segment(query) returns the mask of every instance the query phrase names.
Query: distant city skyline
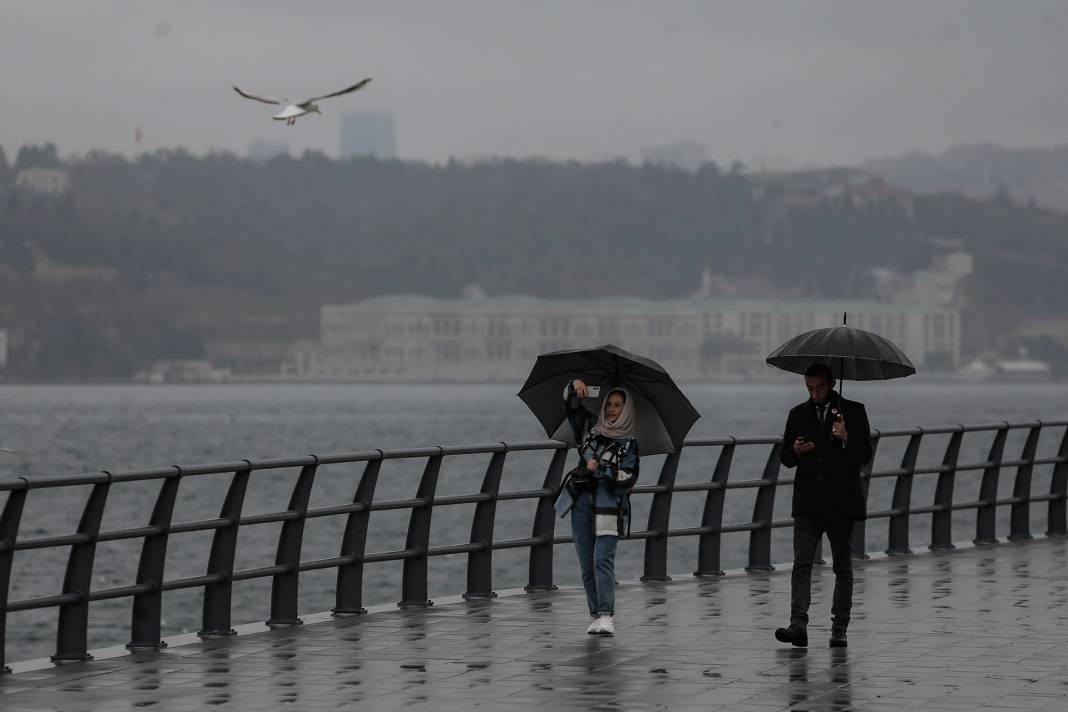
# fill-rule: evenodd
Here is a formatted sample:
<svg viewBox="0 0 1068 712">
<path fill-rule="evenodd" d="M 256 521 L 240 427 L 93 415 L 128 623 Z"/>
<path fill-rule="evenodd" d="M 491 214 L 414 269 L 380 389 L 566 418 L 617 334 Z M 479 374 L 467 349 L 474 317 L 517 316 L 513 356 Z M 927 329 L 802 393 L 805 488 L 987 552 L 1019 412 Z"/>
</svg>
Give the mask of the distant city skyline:
<svg viewBox="0 0 1068 712">
<path fill-rule="evenodd" d="M 396 145 L 395 118 L 391 112 L 381 111 L 353 111 L 345 113 L 342 117 L 340 136 L 340 155 L 342 159 L 372 156 L 382 160 L 394 159 L 397 154 Z"/>
<path fill-rule="evenodd" d="M 1068 93 L 1063 91 L 1063 67 L 1068 65 L 1068 4 L 1055 0 L 1007 3 L 996 0 L 902 0 L 895 2 L 816 0 L 809 2 L 669 0 L 656 4 L 632 0 L 588 0 L 582 3 L 463 0 L 447 3 L 318 2 L 305 8 L 274 0 L 168 5 L 107 0 L 90 3 L 7 3 L 0 29 L 0 63 L 13 68 L 2 79 L 5 113 L 0 142 L 10 156 L 23 144 L 56 143 L 65 157 L 96 149 L 127 154 L 179 147 L 200 155 L 215 149 L 244 153 L 252 139 L 284 142 L 293 156 L 309 149 L 337 157 L 341 117 L 349 111 L 386 111 L 396 115 L 401 158 L 436 162 L 473 156 L 541 157 L 558 160 L 639 159 L 641 148 L 690 141 L 704 146 L 710 160 L 776 168 L 844 164 L 915 150 L 935 153 L 960 143 L 990 142 L 1011 148 L 1068 144 Z M 291 128 L 272 121 L 264 108 L 234 96 L 231 84 L 259 93 L 306 97 L 367 76 L 375 80 L 364 92 L 324 102 L 322 116 L 308 116 Z"/>
</svg>

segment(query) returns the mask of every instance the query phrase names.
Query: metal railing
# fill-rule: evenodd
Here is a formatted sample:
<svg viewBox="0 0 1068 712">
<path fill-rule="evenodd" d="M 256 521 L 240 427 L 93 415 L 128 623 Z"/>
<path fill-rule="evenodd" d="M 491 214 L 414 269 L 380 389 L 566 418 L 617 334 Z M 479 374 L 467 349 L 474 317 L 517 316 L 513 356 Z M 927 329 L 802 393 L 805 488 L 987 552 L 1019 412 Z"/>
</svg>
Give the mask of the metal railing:
<svg viewBox="0 0 1068 712">
<path fill-rule="evenodd" d="M 203 588 L 202 637 L 231 636 L 231 604 L 234 582 L 270 577 L 272 584 L 268 625 L 297 625 L 300 574 L 314 570 L 337 569 L 335 616 L 362 614 L 364 565 L 377 562 L 403 561 L 400 607 L 428 606 L 428 562 L 431 557 L 467 553 L 467 599 L 493 597 L 493 551 L 529 548 L 528 591 L 554 589 L 553 547 L 573 540 L 555 533 L 553 498 L 568 459 L 568 448 L 557 440 L 397 450 L 374 450 L 340 454 L 42 478 L 21 477 L 0 483 L 7 497 L 0 519 L 0 667 L 3 663 L 7 613 L 59 607 L 55 662 L 88 660 L 89 604 L 107 599 L 132 598 L 130 649 L 160 649 L 163 593 L 185 589 Z M 864 555 L 868 521 L 888 519 L 888 554 L 909 554 L 911 518 L 931 515 L 931 548 L 952 548 L 951 525 L 954 511 L 975 509 L 975 543 L 996 543 L 996 508 L 1011 506 L 1009 539 L 1029 539 L 1031 503 L 1048 502 L 1047 535 L 1065 535 L 1068 482 L 1068 427 L 1063 434 L 1055 457 L 1035 457 L 1042 430 L 1067 427 L 1068 421 L 1035 422 L 872 431 L 873 450 L 890 438 L 908 438 L 899 468 L 872 471 L 872 463 L 861 472 L 866 499 L 871 481 L 893 477 L 895 484 L 889 509 L 873 509 L 854 529 L 854 551 Z M 698 537 L 696 576 L 719 576 L 722 535 L 748 531 L 748 570 L 771 570 L 771 531 L 793 524 L 790 518 L 774 519 L 777 488 L 793 485 L 793 479 L 780 478 L 780 438 L 689 439 L 679 453 L 665 457 L 656 484 L 636 486 L 635 495 L 652 495 L 646 529 L 629 533 L 628 540 L 645 540 L 643 581 L 667 581 L 668 541 L 677 537 Z M 19 539 L 18 532 L 24 505 L 32 490 L 91 485 L 76 532 L 67 535 Z M 8 597 L 15 551 L 70 548 L 61 593 L 10 601 Z M 161 482 L 149 520 L 143 527 L 101 531 L 102 519 L 112 485 L 141 481 Z M 232 478 L 217 518 L 172 522 L 179 483 L 186 478 L 230 473 Z M 142 539 L 136 582 L 125 586 L 94 590 L 91 581 L 98 542 Z M 173 533 L 214 531 L 206 572 L 202 575 L 175 579 L 165 578 L 168 538 Z M 246 516 L 242 511 L 248 484 L 257 473 L 280 469 L 299 470 L 286 510 Z M 352 502 L 313 508 L 309 504 L 318 467 L 337 463 L 365 463 Z M 274 565 L 235 571 L 235 557 L 240 527 L 273 522 L 282 523 Z M 444 458 L 488 454 L 489 459 L 479 492 L 455 496 L 435 495 Z M 414 459 L 426 461 L 414 498 L 376 502 L 375 492 L 383 462 Z M 545 451 L 550 457 L 541 488 L 501 492 L 507 454 L 521 451 Z M 304 525 L 310 518 L 346 516 L 338 556 L 312 560 L 302 559 Z M 371 513 L 386 510 L 411 511 L 403 550 L 366 552 Z M 468 542 L 432 546 L 431 517 L 437 507 L 475 503 Z M 508 500 L 537 500 L 529 538 L 494 539 L 496 504 Z M 695 448 L 720 448 L 717 461 L 708 481 L 677 483 L 680 461 Z M 706 498 L 699 527 L 670 528 L 673 495 L 701 491 Z M 731 480 L 732 462 L 738 447 L 770 447 L 760 478 Z M 728 490 L 757 489 L 751 520 L 728 523 L 722 521 Z M 958 463 L 965 433 L 985 433 L 993 436 L 986 461 Z M 950 435 L 940 465 L 916 466 L 922 440 L 931 435 Z M 956 473 L 982 471 L 978 500 L 954 502 Z M 912 480 L 923 475 L 938 475 L 932 504 L 912 505 Z M 1034 466 L 1053 465 L 1048 494 L 1030 493 Z M 1004 458 L 1005 441 L 1010 430 L 1027 430 L 1026 441 L 1018 458 Z M 997 498 L 999 477 L 1003 467 L 1017 467 L 1012 497 Z"/>
</svg>

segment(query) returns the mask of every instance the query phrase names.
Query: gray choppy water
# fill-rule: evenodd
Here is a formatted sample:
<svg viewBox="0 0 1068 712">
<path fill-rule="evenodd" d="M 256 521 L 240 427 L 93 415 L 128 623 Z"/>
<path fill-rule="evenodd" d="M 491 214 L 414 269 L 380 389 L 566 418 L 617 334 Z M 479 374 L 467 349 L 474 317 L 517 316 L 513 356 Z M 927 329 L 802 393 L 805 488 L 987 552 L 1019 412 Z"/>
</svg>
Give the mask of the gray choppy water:
<svg viewBox="0 0 1068 712">
<path fill-rule="evenodd" d="M 509 385 L 293 385 L 159 386 L 129 385 L 56 386 L 0 386 L 0 446 L 21 449 L 25 455 L 0 455 L 0 479 L 287 456 L 380 448 L 543 439 L 536 423 Z M 1068 384 L 943 384 L 906 382 L 847 384 L 847 396 L 865 401 L 874 428 L 1066 418 Z M 693 437 L 773 435 L 780 431 L 787 409 L 805 397 L 799 378 L 775 384 L 686 385 L 686 392 L 703 416 L 692 432 Z M 33 537 L 74 532 L 88 488 L 30 493 L 19 537 Z M 10 600 L 60 592 L 67 551 L 38 550 L 16 554 Z M 9 661 L 53 653 L 56 609 L 10 614 L 7 628 Z M 103 529 L 133 526 L 146 522 L 159 483 L 131 483 L 112 487 Z M 229 478 L 221 475 L 186 479 L 182 485 L 174 521 L 215 517 Z M 140 541 L 100 543 L 93 587 L 122 586 L 134 582 Z M 99 647 L 128 641 L 130 598 L 92 604 L 90 647 Z M 258 472 L 246 500 L 246 514 L 284 510 L 297 471 Z M 167 578 L 201 575 L 206 565 L 210 533 L 171 537 Z M 350 502 L 361 471 L 359 465 L 321 467 L 311 506 Z M 439 495 L 477 491 L 488 456 L 448 457 L 440 478 Z M 280 525 L 260 525 L 241 531 L 237 568 L 271 565 Z M 201 599 L 198 591 L 179 591 L 164 596 L 165 635 L 198 629 Z M 270 582 L 266 579 L 235 584 L 234 623 L 261 621 L 268 617 Z M 377 499 L 412 497 L 424 462 L 390 461 L 383 466 Z M 515 453 L 507 459 L 502 491 L 539 485 L 548 460 L 547 453 Z M 303 556 L 310 559 L 336 556 L 344 517 L 329 517 L 308 522 Z M 368 552 L 403 548 L 408 513 L 376 511 L 371 522 Z M 432 526 L 434 545 L 467 541 L 473 504 L 436 509 Z M 393 562 L 370 565 L 365 577 L 365 604 L 399 600 L 401 564 Z M 466 556 L 436 557 L 431 563 L 431 598 L 464 591 Z M 333 603 L 335 576 L 327 570 L 302 576 L 301 611 L 329 610 Z M 528 536 L 534 501 L 500 503 L 495 536 L 505 538 Z M 523 549 L 495 553 L 495 587 L 506 588 L 524 584 L 527 562 Z M 680 468 L 678 482 L 708 481 L 718 448 L 686 450 Z M 674 496 L 672 527 L 699 525 L 704 496 L 693 492 Z M 756 446 L 738 449 L 731 479 L 758 478 L 768 451 Z M 678 537 L 670 541 L 669 569 L 680 574 L 694 570 L 697 542 Z M 747 521 L 752 514 L 753 491 L 730 490 L 724 514 L 725 523 Z M 639 541 L 622 544 L 618 564 L 619 578 L 635 578 L 641 574 L 642 547 Z M 747 541 L 743 533 L 724 536 L 723 566 L 744 566 Z M 573 554 L 568 547 L 557 547 L 556 573 L 559 583 L 578 583 Z M 984 460 L 991 437 L 980 434 L 965 436 L 962 463 Z M 880 446 L 876 469 L 894 467 L 904 449 L 904 440 Z M 947 437 L 926 438 L 920 463 L 940 462 Z M 976 498 L 978 473 L 958 474 L 957 501 Z M 893 480 L 872 483 L 871 509 L 888 507 Z M 955 539 L 973 537 L 974 513 L 962 512 L 955 520 Z M 913 502 L 929 503 L 933 490 L 933 478 L 916 478 Z M 885 520 L 869 525 L 869 550 L 885 548 Z M 788 560 L 788 531 L 775 531 L 773 559 Z M 643 459 L 642 483 L 654 483 L 662 457 Z M 635 497 L 635 527 L 644 528 L 649 498 Z M 1040 454 L 1056 451 L 1062 428 L 1043 436 Z M 1049 467 L 1035 468 L 1034 491 L 1048 490 Z M 926 543 L 928 518 L 916 517 L 913 543 Z M 1019 453 L 1025 432 L 1011 434 L 1005 454 Z M 1033 507 L 1033 530 L 1044 531 L 1045 507 Z M 785 515 L 790 491 L 783 487 L 776 502 L 777 516 Z M 1011 494 L 1012 472 L 1002 474 L 1002 496 Z M 1007 510 L 998 532 L 1006 531 Z"/>
</svg>

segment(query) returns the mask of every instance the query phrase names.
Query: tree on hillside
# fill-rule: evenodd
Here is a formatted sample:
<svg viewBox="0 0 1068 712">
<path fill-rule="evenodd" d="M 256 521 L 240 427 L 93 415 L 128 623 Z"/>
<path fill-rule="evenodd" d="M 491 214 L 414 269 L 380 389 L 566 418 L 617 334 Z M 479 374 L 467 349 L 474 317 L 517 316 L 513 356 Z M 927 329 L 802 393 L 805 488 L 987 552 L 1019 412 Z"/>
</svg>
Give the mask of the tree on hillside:
<svg viewBox="0 0 1068 712">
<path fill-rule="evenodd" d="M 317 337 L 319 307 L 405 291 L 452 298 L 473 282 L 490 294 L 521 293 L 550 298 L 630 296 L 654 299 L 686 297 L 698 287 L 704 264 L 739 296 L 775 298 L 866 298 L 872 291 L 865 277 L 877 266 L 904 274 L 929 265 L 932 235 L 959 241 L 976 259 L 968 293 L 983 330 L 1005 329 L 1022 315 L 1059 309 L 1068 296 L 1061 275 L 1068 264 L 1068 216 L 1009 204 L 940 195 L 913 199 L 860 186 L 859 199 L 838 173 L 782 178 L 753 176 L 707 164 L 694 174 L 652 165 L 505 160 L 477 163 L 432 164 L 366 159 L 335 161 L 315 152 L 254 163 L 227 152 L 198 157 L 183 151 L 162 151 L 128 159 L 95 151 L 71 166 L 72 200 L 0 199 L 0 304 L 18 302 L 9 319 L 41 357 L 32 375 L 119 374 L 156 357 L 197 354 L 204 341 L 217 338 L 286 340 Z M 16 166 L 59 160 L 53 144 L 20 148 Z M 44 309 L 60 302 L 78 307 L 77 320 Z M 92 365 L 74 363 L 85 348 L 108 356 Z"/>
<path fill-rule="evenodd" d="M 57 168 L 62 166 L 56 146 L 50 142 L 42 145 L 23 145 L 19 150 L 16 158 L 15 167 L 15 172 L 30 167 L 38 167 Z"/>
</svg>

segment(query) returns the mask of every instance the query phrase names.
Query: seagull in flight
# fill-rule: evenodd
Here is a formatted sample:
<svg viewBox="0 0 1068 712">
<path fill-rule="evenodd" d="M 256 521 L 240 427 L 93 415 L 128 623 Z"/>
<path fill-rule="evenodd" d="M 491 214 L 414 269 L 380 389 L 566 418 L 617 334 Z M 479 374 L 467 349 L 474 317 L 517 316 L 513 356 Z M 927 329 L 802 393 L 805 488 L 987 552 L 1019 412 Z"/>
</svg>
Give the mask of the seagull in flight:
<svg viewBox="0 0 1068 712">
<path fill-rule="evenodd" d="M 269 104 L 284 105 L 282 111 L 272 117 L 276 121 L 285 121 L 287 125 L 293 125 L 298 117 L 311 113 L 322 113 L 315 102 L 326 99 L 350 93 L 359 90 L 370 82 L 371 78 L 367 78 L 357 83 L 341 90 L 322 96 L 313 97 L 302 102 L 292 103 L 284 97 L 275 97 L 259 95 L 245 92 L 236 86 L 232 87 L 241 97 Z"/>
</svg>

